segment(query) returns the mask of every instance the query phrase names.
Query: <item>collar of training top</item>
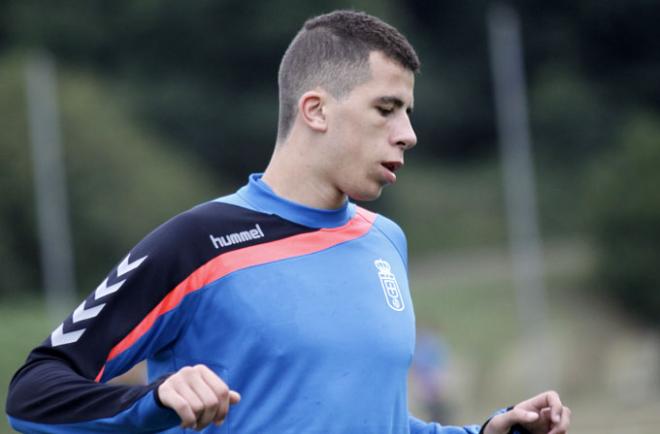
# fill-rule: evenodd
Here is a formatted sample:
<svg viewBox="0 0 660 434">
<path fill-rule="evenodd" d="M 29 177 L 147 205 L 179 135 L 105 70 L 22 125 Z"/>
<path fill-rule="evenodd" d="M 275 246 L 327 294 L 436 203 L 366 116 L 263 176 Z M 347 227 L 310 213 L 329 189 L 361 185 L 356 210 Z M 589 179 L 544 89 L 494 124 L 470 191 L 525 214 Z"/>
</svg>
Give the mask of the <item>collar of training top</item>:
<svg viewBox="0 0 660 434">
<path fill-rule="evenodd" d="M 238 193 L 242 198 L 260 211 L 277 215 L 285 219 L 308 227 L 321 228 L 329 228 L 343 226 L 354 216 L 356 206 L 347 200 L 341 207 L 329 210 L 309 207 L 295 202 L 290 201 L 277 195 L 266 183 L 261 180 L 263 173 L 256 173 L 250 175 L 248 184 L 241 188 Z"/>
</svg>

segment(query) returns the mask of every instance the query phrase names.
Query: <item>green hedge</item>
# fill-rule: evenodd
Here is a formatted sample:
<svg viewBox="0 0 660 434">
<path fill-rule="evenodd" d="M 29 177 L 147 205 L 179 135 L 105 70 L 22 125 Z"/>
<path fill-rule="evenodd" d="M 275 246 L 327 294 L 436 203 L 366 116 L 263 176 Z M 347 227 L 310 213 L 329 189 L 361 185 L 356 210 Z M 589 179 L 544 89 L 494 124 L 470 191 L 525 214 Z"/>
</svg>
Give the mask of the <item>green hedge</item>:
<svg viewBox="0 0 660 434">
<path fill-rule="evenodd" d="M 86 73 L 61 67 L 58 72 L 58 91 L 62 137 L 65 156 L 71 221 L 76 260 L 76 269 L 80 291 L 86 294 L 100 282 L 110 268 L 137 242 L 149 231 L 166 219 L 201 201 L 221 195 L 235 187 L 226 183 L 218 185 L 219 176 L 210 177 L 210 167 L 191 152 L 176 149 L 167 140 L 135 121 L 122 98 L 122 89 L 116 84 L 101 81 Z M 0 184 L 2 188 L 0 212 L 0 296 L 6 297 L 33 291 L 41 286 L 32 169 L 26 114 L 24 67 L 25 56 L 16 53 L 0 58 Z"/>
<path fill-rule="evenodd" d="M 618 147 L 608 154 L 593 171 L 591 186 L 593 199 L 592 210 L 593 234 L 598 256 L 597 275 L 601 287 L 630 310 L 633 315 L 656 326 L 660 326 L 660 119 L 649 115 L 640 114 L 622 126 Z"/>
</svg>

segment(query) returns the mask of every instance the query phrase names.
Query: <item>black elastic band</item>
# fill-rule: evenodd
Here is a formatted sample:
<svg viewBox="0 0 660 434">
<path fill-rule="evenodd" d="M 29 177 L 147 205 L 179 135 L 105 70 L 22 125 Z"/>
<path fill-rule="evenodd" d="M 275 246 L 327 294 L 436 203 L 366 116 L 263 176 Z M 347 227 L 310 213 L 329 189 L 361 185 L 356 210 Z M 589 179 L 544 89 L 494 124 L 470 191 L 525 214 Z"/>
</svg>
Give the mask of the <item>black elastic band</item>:
<svg viewBox="0 0 660 434">
<path fill-rule="evenodd" d="M 512 426 L 508 434 L 532 434 L 526 429 L 517 423 L 516 425 Z M 485 430 L 485 428 L 492 418 L 492 416 L 484 422 L 480 429 L 479 434 L 484 434 Z M 507 412 L 512 410 L 515 407 L 511 406 L 506 408 Z"/>
</svg>

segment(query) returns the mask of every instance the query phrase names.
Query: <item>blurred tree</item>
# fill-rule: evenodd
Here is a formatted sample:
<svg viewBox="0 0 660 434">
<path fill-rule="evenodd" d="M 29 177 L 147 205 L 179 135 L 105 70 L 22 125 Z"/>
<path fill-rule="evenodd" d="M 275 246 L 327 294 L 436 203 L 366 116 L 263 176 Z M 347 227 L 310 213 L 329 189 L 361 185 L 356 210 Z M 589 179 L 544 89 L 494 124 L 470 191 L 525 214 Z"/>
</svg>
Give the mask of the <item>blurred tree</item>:
<svg viewBox="0 0 660 434">
<path fill-rule="evenodd" d="M 490 79 L 488 50 L 485 22 L 487 2 L 466 2 L 450 1 L 438 2 L 418 1 L 406 3 L 413 17 L 411 38 L 419 51 L 423 62 L 422 73 L 417 82 L 414 122 L 417 128 L 419 143 L 423 144 L 418 151 L 436 158 L 467 162 L 494 156 L 495 144 L 494 108 Z"/>
<path fill-rule="evenodd" d="M 585 219 L 585 173 L 594 155 L 606 148 L 611 148 L 617 123 L 613 121 L 614 112 L 605 99 L 582 77 L 575 71 L 564 66 L 548 64 L 537 72 L 537 78 L 530 92 L 530 106 L 534 136 L 533 141 L 536 149 L 539 198 L 543 227 L 546 234 L 560 233 L 566 236 L 574 236 L 587 230 L 588 223 Z"/>
<path fill-rule="evenodd" d="M 25 91 L 23 87 L 19 61 L 15 57 L 0 62 L 0 133 L 0 184 L 2 195 L 0 203 L 0 274 L 2 278 L 0 288 L 0 296 L 12 291 L 20 292 L 27 288 L 35 288 L 38 281 L 35 270 L 38 259 L 35 248 L 36 242 L 36 229 L 34 221 L 32 197 L 31 164 L 27 134 L 28 130 L 26 115 Z"/>
<path fill-rule="evenodd" d="M 242 177 L 247 172 L 260 169 L 267 161 L 274 140 L 277 114 L 276 72 L 281 54 L 306 17 L 341 7 L 359 8 L 380 16 L 402 29 L 420 52 L 423 62 L 422 75 L 418 81 L 417 108 L 414 118 L 421 144 L 416 153 L 455 161 L 473 161 L 496 156 L 493 110 L 484 18 L 490 2 L 426 1 L 324 0 L 312 3 L 299 0 L 243 1 L 237 0 L 199 1 L 166 0 L 159 2 L 118 0 L 110 3 L 96 0 L 81 3 L 70 1 L 6 0 L 4 23 L 7 43 L 47 46 L 64 62 L 88 66 L 127 85 L 133 98 L 132 110 L 171 138 L 173 144 L 194 150 L 226 172 Z M 655 79 L 660 68 L 657 53 L 660 29 L 655 23 L 660 14 L 660 6 L 647 0 L 636 0 L 613 4 L 594 1 L 574 2 L 564 0 L 547 3 L 513 1 L 522 17 L 527 68 L 531 87 L 547 78 L 548 67 L 578 72 L 564 77 L 571 88 L 586 82 L 598 93 L 617 96 L 604 111 L 623 110 L 640 102 L 660 107 Z M 607 146 L 608 141 L 598 141 L 593 146 Z"/>
<path fill-rule="evenodd" d="M 660 327 L 660 224 L 660 196 L 657 190 L 660 183 L 660 119 L 657 115 L 639 114 L 625 123 L 618 140 L 618 147 L 610 152 L 596 167 L 592 175 L 593 204 L 593 234 L 598 255 L 598 273 L 600 286 L 631 310 L 632 315 Z"/>
<path fill-rule="evenodd" d="M 352 2 L 324 0 L 313 3 L 303 1 L 280 0 L 247 2 L 236 0 L 188 2 L 177 0 L 135 2 L 123 0 L 112 2 L 92 1 L 83 3 L 27 1 L 13 2 L 11 35 L 16 42 L 48 47 L 61 61 L 89 66 L 107 76 L 110 75 L 122 82 L 133 99 L 133 113 L 150 122 L 179 145 L 191 149 L 242 180 L 246 172 L 260 170 L 267 162 L 276 136 L 277 116 L 277 69 L 284 50 L 304 20 L 320 11 L 353 6 Z M 396 16 L 397 8 L 377 1 L 362 0 L 354 6 L 367 9 L 382 16 Z"/>
<path fill-rule="evenodd" d="M 91 290 L 132 245 L 158 224 L 198 202 L 218 196 L 235 186 L 216 182 L 223 176 L 212 177 L 207 169 L 190 155 L 160 145 L 165 141 L 156 134 L 140 127 L 126 116 L 122 104 L 103 83 L 86 74 L 62 68 L 59 73 L 59 93 L 61 105 L 61 118 L 69 184 L 77 267 L 80 286 L 85 292 Z M 23 63 L 20 55 L 14 54 L 0 59 L 0 148 L 0 181 L 4 198 L 0 205 L 0 272 L 2 276 L 0 294 L 17 293 L 38 288 L 40 284 L 32 184 L 32 172 L 27 133 Z"/>
<path fill-rule="evenodd" d="M 448 231 L 439 218 L 408 226 L 410 239 L 428 248 L 475 243 L 477 239 L 495 242 L 503 238 L 498 219 L 491 221 L 470 201 L 483 194 L 487 204 L 497 200 L 496 143 L 485 22 L 489 2 L 450 0 L 434 1 L 322 0 L 314 3 L 301 0 L 237 0 L 87 1 L 0 0 L 0 54 L 14 47 L 48 47 L 62 64 L 85 70 L 112 85 L 112 106 L 126 111 L 117 118 L 131 117 L 131 125 L 149 125 L 134 134 L 147 135 L 168 148 L 157 151 L 164 154 L 185 152 L 199 157 L 219 180 L 231 177 L 235 184 L 242 183 L 247 172 L 259 170 L 266 164 L 275 136 L 277 113 L 276 73 L 281 54 L 306 17 L 337 8 L 352 7 L 376 14 L 402 29 L 418 50 L 424 64 L 417 81 L 416 104 L 413 120 L 421 143 L 413 153 L 432 167 L 442 159 L 449 174 L 429 176 L 434 169 L 422 168 L 409 179 L 446 184 L 449 188 L 427 188 L 434 201 L 422 194 L 408 195 L 402 203 L 397 195 L 386 195 L 377 207 L 397 217 L 404 210 L 430 206 L 434 215 L 450 216 L 457 226 Z M 593 156 L 615 146 L 617 122 L 642 106 L 647 111 L 660 111 L 656 78 L 660 72 L 658 53 L 660 3 L 644 0 L 621 2 L 579 1 L 532 2 L 512 0 L 522 19 L 526 67 L 530 89 L 531 123 L 540 178 L 540 201 L 545 235 L 570 235 L 585 227 L 585 170 Z M 485 194 L 464 179 L 470 175 L 492 184 Z M 116 140 L 99 138 L 100 133 L 112 135 L 117 128 L 99 129 L 94 139 L 105 146 Z M 15 227 L 32 223 L 15 209 Z M 28 237 L 26 246 L 35 246 L 27 230 L 19 229 Z M 14 231 L 4 230 L 0 237 L 12 237 Z M 456 185 L 473 186 L 477 194 Z M 427 233 L 444 234 L 425 239 Z M 425 190 L 412 182 L 409 188 Z"/>
<path fill-rule="evenodd" d="M 601 86 L 618 105 L 633 106 L 643 105 L 660 108 L 660 88 L 657 84 L 657 78 L 660 74 L 660 28 L 657 24 L 660 16 L 660 2 L 649 0 L 638 0 L 622 2 L 606 2 L 595 0 L 573 2 L 579 7 L 578 36 L 579 50 L 581 58 L 580 66 Z"/>
</svg>

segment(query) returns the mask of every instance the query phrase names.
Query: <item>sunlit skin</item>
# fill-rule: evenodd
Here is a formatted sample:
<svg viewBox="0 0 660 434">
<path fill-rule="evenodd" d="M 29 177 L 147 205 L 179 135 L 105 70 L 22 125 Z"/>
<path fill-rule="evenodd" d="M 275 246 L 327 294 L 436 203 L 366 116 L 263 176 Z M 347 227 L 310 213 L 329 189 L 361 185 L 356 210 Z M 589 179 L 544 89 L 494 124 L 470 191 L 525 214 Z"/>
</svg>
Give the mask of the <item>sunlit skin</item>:
<svg viewBox="0 0 660 434">
<path fill-rule="evenodd" d="M 396 181 L 396 172 L 404 164 L 404 152 L 414 146 L 417 140 L 410 119 L 413 103 L 414 73 L 379 52 L 373 51 L 369 59 L 371 79 L 354 87 L 347 96 L 337 99 L 320 87 L 301 95 L 298 106 L 298 114 L 291 131 L 285 140 L 278 144 L 263 179 L 279 195 L 290 200 L 317 208 L 332 209 L 340 207 L 348 197 L 357 200 L 372 200 L 379 197 L 383 187 Z"/>
</svg>

